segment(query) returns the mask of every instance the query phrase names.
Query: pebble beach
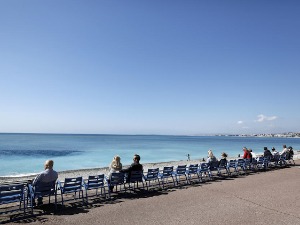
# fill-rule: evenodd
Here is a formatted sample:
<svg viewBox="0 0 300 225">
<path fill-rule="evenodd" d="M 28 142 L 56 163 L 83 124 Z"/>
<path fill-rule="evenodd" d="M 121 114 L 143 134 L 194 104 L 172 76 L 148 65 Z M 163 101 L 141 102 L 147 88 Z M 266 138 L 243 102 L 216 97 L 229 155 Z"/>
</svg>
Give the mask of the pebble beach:
<svg viewBox="0 0 300 225">
<path fill-rule="evenodd" d="M 85 179 L 90 175 L 104 174 L 108 174 L 108 167 L 103 167 L 101 168 L 82 169 L 78 170 L 71 170 L 58 172 L 58 179 L 62 181 L 67 177 L 77 177 L 81 176 Z M 143 163 L 141 159 L 141 164 L 143 165 L 144 171 L 145 172 L 150 168 L 158 168 L 163 169 L 164 166 L 173 166 L 175 167 L 179 165 L 199 164 L 199 163 L 203 162 L 202 159 L 194 159 L 196 160 L 191 160 L 189 161 L 185 160 L 175 161 L 165 162 Z M 21 181 L 25 181 L 34 179 L 35 175 L 29 175 L 31 176 L 13 177 L 0 177 L 0 183 L 6 182 Z M 295 160 L 300 159 L 300 150 L 296 150 L 294 151 L 295 153 L 294 158 Z M 125 165 L 122 167 L 126 167 L 130 165 Z M 234 158 L 227 158 L 230 159 L 236 159 Z"/>
</svg>

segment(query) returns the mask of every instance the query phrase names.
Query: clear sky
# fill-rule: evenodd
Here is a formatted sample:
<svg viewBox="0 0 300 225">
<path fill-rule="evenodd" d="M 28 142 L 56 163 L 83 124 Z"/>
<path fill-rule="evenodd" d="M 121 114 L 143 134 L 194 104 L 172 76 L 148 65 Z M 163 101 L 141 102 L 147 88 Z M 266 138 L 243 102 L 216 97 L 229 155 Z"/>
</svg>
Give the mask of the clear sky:
<svg viewBox="0 0 300 225">
<path fill-rule="evenodd" d="M 38 0 L 0 0 L 0 132 L 86 133 L 129 134 L 184 134 L 188 135 L 222 133 L 271 133 L 291 131 L 300 132 L 300 103 L 299 99 L 300 73 L 300 1 L 294 0 L 227 0 L 202 1 L 198 0 L 129 0 L 125 1 L 87 0 L 42 1 Z"/>
</svg>

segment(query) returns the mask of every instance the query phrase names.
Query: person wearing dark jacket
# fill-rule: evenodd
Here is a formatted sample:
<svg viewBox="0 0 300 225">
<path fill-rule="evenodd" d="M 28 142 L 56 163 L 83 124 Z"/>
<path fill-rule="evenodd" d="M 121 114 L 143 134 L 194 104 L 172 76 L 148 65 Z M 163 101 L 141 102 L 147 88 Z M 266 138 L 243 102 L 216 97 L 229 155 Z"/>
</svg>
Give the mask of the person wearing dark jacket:
<svg viewBox="0 0 300 225">
<path fill-rule="evenodd" d="M 269 159 L 273 158 L 273 156 L 269 149 L 266 147 L 264 147 L 264 157 L 271 158 Z"/>
<path fill-rule="evenodd" d="M 139 163 L 140 159 L 140 156 L 136 154 L 135 154 L 133 158 L 133 162 L 127 169 L 123 169 L 119 171 L 127 174 L 126 182 L 129 182 L 131 173 L 133 171 L 143 171 L 143 166 Z"/>
</svg>

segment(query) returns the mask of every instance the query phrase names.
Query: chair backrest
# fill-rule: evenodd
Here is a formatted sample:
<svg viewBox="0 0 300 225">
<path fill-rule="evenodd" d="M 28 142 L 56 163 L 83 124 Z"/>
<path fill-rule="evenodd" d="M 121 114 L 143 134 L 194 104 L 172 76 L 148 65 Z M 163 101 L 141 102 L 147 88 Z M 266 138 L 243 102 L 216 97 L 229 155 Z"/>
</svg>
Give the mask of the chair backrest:
<svg viewBox="0 0 300 225">
<path fill-rule="evenodd" d="M 115 173 L 111 173 L 110 182 L 110 184 L 114 186 L 116 185 L 123 184 L 125 182 L 124 178 L 124 176 L 125 178 L 124 173 L 119 173 L 113 172 Z"/>
<path fill-rule="evenodd" d="M 219 162 L 217 161 L 211 161 L 209 164 L 208 162 L 210 170 L 217 170 L 218 166 L 219 166 Z"/>
<path fill-rule="evenodd" d="M 264 159 L 264 157 L 258 157 L 257 162 L 259 163 L 263 163 Z"/>
<path fill-rule="evenodd" d="M 0 204 L 5 204 L 10 203 L 23 201 L 21 200 L 24 199 L 24 192 L 25 188 L 24 184 L 5 184 L 0 186 Z"/>
<path fill-rule="evenodd" d="M 176 169 L 176 174 L 179 175 L 184 175 L 186 172 L 186 165 L 178 165 Z"/>
<path fill-rule="evenodd" d="M 196 174 L 198 171 L 198 164 L 192 164 L 190 165 L 189 166 L 187 172 L 190 174 Z"/>
<path fill-rule="evenodd" d="M 247 158 L 248 159 L 244 159 L 244 165 L 246 166 L 250 166 L 251 162 L 251 159 Z"/>
<path fill-rule="evenodd" d="M 219 163 L 218 167 L 220 168 L 224 168 L 227 167 L 227 160 L 225 159 L 221 159 L 219 162 Z"/>
<path fill-rule="evenodd" d="M 280 155 L 279 154 L 275 154 L 273 157 L 273 159 L 275 162 L 279 161 L 280 157 Z"/>
<path fill-rule="evenodd" d="M 82 177 L 78 177 L 74 178 L 65 178 L 64 184 L 63 187 L 63 192 L 73 192 L 80 191 L 82 188 L 83 181 Z"/>
<path fill-rule="evenodd" d="M 166 166 L 168 167 L 164 167 L 162 172 L 162 176 L 164 177 L 168 177 L 173 175 L 173 166 Z"/>
<path fill-rule="evenodd" d="M 148 169 L 147 176 L 146 174 L 147 179 L 157 179 L 158 177 L 159 172 L 159 168 L 154 168 L 156 169 Z"/>
<path fill-rule="evenodd" d="M 143 171 L 141 170 L 137 171 L 131 171 L 129 182 L 131 183 L 138 182 L 143 182 Z"/>
<path fill-rule="evenodd" d="M 201 163 L 200 166 L 200 170 L 209 170 L 210 165 L 207 163 Z"/>
<path fill-rule="evenodd" d="M 237 161 L 237 165 L 240 166 L 244 166 L 245 162 L 245 160 L 243 159 L 238 159 Z"/>
<path fill-rule="evenodd" d="M 55 181 L 49 182 L 39 182 L 38 185 L 36 185 L 34 189 L 36 193 L 37 192 L 47 192 L 55 190 L 56 179 Z"/>
<path fill-rule="evenodd" d="M 227 166 L 230 167 L 235 168 L 237 164 L 237 161 L 235 160 L 229 160 L 229 162 L 227 162 Z"/>
<path fill-rule="evenodd" d="M 104 182 L 105 178 L 104 174 L 99 174 L 101 175 L 93 175 L 88 177 L 87 184 L 87 188 L 97 188 L 102 187 L 104 186 Z"/>
<path fill-rule="evenodd" d="M 252 163 L 254 165 L 258 164 L 257 163 L 257 159 L 256 158 L 252 158 L 251 164 Z"/>
</svg>

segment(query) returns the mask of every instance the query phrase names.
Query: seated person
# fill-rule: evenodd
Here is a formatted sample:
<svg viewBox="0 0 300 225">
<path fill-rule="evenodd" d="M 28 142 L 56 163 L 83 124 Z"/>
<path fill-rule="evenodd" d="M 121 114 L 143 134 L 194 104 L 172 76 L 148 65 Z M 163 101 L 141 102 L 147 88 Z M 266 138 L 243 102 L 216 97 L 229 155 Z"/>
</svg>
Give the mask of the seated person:
<svg viewBox="0 0 300 225">
<path fill-rule="evenodd" d="M 286 159 L 289 160 L 293 159 L 294 152 L 292 146 L 289 146 L 286 152 Z"/>
<path fill-rule="evenodd" d="M 256 153 L 253 152 L 252 149 L 248 149 L 252 157 L 250 158 L 257 158 Z"/>
<path fill-rule="evenodd" d="M 123 169 L 119 171 L 127 174 L 126 182 L 129 182 L 130 180 L 131 171 L 143 171 L 143 166 L 139 163 L 140 159 L 140 156 L 136 154 L 135 154 L 133 158 L 133 162 L 127 169 Z"/>
<path fill-rule="evenodd" d="M 280 155 L 286 154 L 288 150 L 287 146 L 285 145 L 283 145 L 283 149 L 280 153 Z"/>
<path fill-rule="evenodd" d="M 243 159 L 250 159 L 251 160 L 252 159 L 252 155 L 249 150 L 245 147 L 243 148 L 244 154 L 243 155 Z"/>
<path fill-rule="evenodd" d="M 44 186 L 43 185 L 43 183 L 48 183 L 56 181 L 58 177 L 58 173 L 54 170 L 53 171 L 53 167 L 54 163 L 53 160 L 47 160 L 44 165 L 44 168 L 45 170 L 36 176 L 34 180 L 32 182 L 32 186 L 35 188 Z M 38 197 L 38 204 L 43 204 L 42 201 L 42 197 Z M 32 203 L 35 205 L 35 202 Z"/>
<path fill-rule="evenodd" d="M 208 153 L 208 157 L 206 161 L 209 165 L 210 166 L 216 165 L 214 163 L 218 162 L 217 161 L 217 160 L 212 151 L 213 150 L 209 150 Z"/>
<path fill-rule="evenodd" d="M 272 159 L 273 157 L 272 153 L 270 151 L 267 147 L 264 147 L 264 155 L 263 156 L 267 158 Z"/>
<path fill-rule="evenodd" d="M 277 152 L 274 146 L 272 149 L 272 155 L 274 156 L 275 155 L 279 155 L 279 154 L 278 150 Z"/>
<path fill-rule="evenodd" d="M 113 159 L 110 165 L 109 166 L 109 171 L 108 178 L 107 182 L 110 183 L 111 175 L 113 173 L 119 172 L 122 168 L 122 163 L 119 161 L 121 160 L 120 156 L 116 155 Z M 111 192 L 113 190 L 114 186 L 111 185 L 110 188 Z"/>
<path fill-rule="evenodd" d="M 224 151 L 221 155 L 221 159 L 219 161 L 219 166 L 226 166 L 227 164 L 227 158 L 228 156 Z"/>
</svg>

